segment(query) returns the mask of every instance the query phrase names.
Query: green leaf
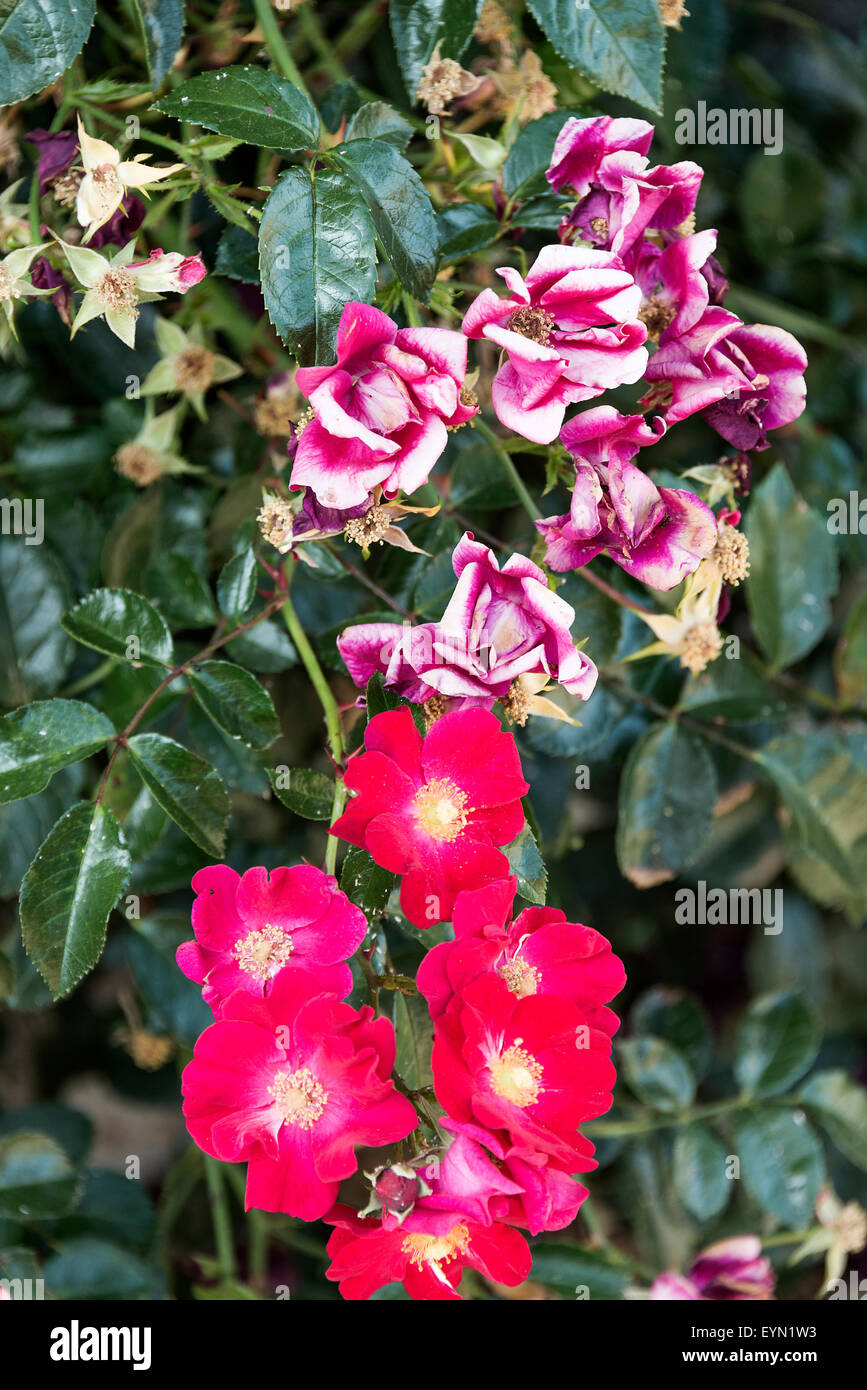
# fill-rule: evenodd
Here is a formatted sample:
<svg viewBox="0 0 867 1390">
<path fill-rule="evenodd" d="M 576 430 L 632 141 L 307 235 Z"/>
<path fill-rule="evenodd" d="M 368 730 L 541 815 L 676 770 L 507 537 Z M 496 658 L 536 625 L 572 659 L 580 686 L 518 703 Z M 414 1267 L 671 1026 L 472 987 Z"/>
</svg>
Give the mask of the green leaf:
<svg viewBox="0 0 867 1390">
<path fill-rule="evenodd" d="M 674 988 L 658 986 L 644 992 L 633 1006 L 630 1016 L 631 1031 L 638 1035 L 650 1035 L 672 1044 L 687 1060 L 696 1078 L 701 1080 L 707 1073 L 711 1058 L 712 1046 L 709 1023 L 703 1007 L 694 996 Z"/>
<path fill-rule="evenodd" d="M 768 684 L 755 660 L 743 651 L 738 659 L 720 659 L 713 662 L 700 674 L 689 677 L 683 686 L 678 707 L 700 718 L 715 721 L 721 718 L 736 722 L 758 722 L 777 718 L 785 713 L 785 703 Z"/>
<path fill-rule="evenodd" d="M 682 1111 L 691 1104 L 695 1093 L 695 1080 L 688 1062 L 675 1047 L 659 1038 L 651 1037 L 640 1037 L 621 1041 L 617 1044 L 616 1053 L 624 1077 L 632 1090 L 639 1099 L 656 1110 L 668 1113 Z"/>
<path fill-rule="evenodd" d="M 389 8 L 390 23 L 396 52 L 409 97 L 414 101 L 423 70 L 438 44 L 441 58 L 460 59 L 472 36 L 483 0 L 391 0 Z"/>
<path fill-rule="evenodd" d="M 271 697 L 254 676 L 238 666 L 226 661 L 210 660 L 192 667 L 189 672 L 190 685 L 196 699 L 204 711 L 219 728 L 233 739 L 239 740 L 249 748 L 265 749 L 280 735 L 280 726 Z"/>
<path fill-rule="evenodd" d="M 396 149 L 381 141 L 356 139 L 331 151 L 335 160 L 361 192 L 386 258 L 403 286 L 416 298 L 426 302 L 436 272 L 438 251 L 438 226 L 429 196 L 417 173 Z"/>
<path fill-rule="evenodd" d="M 325 821 L 330 820 L 335 786 L 335 780 L 323 773 L 309 769 L 290 769 L 281 767 L 276 769 L 268 769 L 268 775 L 273 791 L 280 801 L 296 814 L 310 820 Z"/>
<path fill-rule="evenodd" d="M 240 141 L 274 150 L 318 149 L 320 120 L 309 98 L 285 78 L 263 67 L 238 65 L 219 68 L 193 77 L 155 104 L 157 110 L 186 122 L 193 123 Z"/>
<path fill-rule="evenodd" d="M 784 464 L 777 464 L 754 492 L 744 526 L 750 548 L 750 573 L 746 583 L 746 599 L 756 636 L 771 665 L 777 670 L 790 666 L 811 651 L 825 633 L 831 620 L 830 599 L 837 589 L 837 557 L 834 540 L 827 528 L 827 520 L 811 509 L 796 492 Z"/>
<path fill-rule="evenodd" d="M 849 613 L 834 656 L 834 671 L 837 687 L 841 697 L 845 702 L 863 708 L 867 702 L 867 589 L 856 600 Z"/>
<path fill-rule="evenodd" d="M 628 1269 L 612 1264 L 597 1252 L 576 1246 L 550 1243 L 546 1241 L 534 1248 L 531 1279 L 574 1299 L 579 1291 L 587 1290 L 590 1299 L 619 1300 L 624 1290 L 631 1281 Z"/>
<path fill-rule="evenodd" d="M 121 829 L 113 813 L 101 804 L 82 802 L 72 808 L 58 821 L 40 847 L 22 882 L 20 898 L 21 935 L 28 954 L 56 998 L 68 994 L 95 965 L 104 946 L 108 916 L 128 883 L 132 863 Z"/>
<path fill-rule="evenodd" d="M 139 734 L 129 739 L 128 750 L 133 763 L 156 802 L 193 842 L 214 858 L 222 857 L 225 845 L 225 834 L 230 808 L 229 797 L 221 777 L 206 761 L 171 739 L 159 734 Z"/>
<path fill-rule="evenodd" d="M 800 995 L 792 993 L 776 993 L 753 1002 L 738 1029 L 734 1067 L 736 1078 L 743 1094 L 753 1097 L 774 1095 L 785 1091 L 806 1072 L 816 1057 L 821 1039 L 820 1031 L 812 1011 Z"/>
<path fill-rule="evenodd" d="M 401 152 L 405 149 L 413 134 L 413 128 L 406 119 L 385 102 L 373 101 L 362 105 L 349 120 L 343 139 L 349 141 L 359 139 L 378 139 L 386 142 Z"/>
<path fill-rule="evenodd" d="M 52 1139 L 41 1133 L 21 1131 L 0 1139 L 0 1217 L 19 1219 L 23 1216 L 47 1219 L 63 1216 L 73 1207 L 78 1195 L 78 1182 L 75 1169 L 63 1149 Z"/>
<path fill-rule="evenodd" d="M 811 1116 L 825 1131 L 832 1142 L 848 1160 L 862 1170 L 867 1172 L 867 1089 L 855 1083 L 844 1071 L 831 1070 L 814 1073 L 800 1089 L 799 1100 Z"/>
<path fill-rule="evenodd" d="M 350 845 L 343 863 L 340 880 L 341 890 L 369 917 L 379 915 L 384 909 L 397 880 L 396 876 L 375 863 L 370 854 L 366 850 Z"/>
<path fill-rule="evenodd" d="M 172 66 L 176 54 L 182 43 L 185 20 L 183 0 L 134 0 L 135 9 L 143 34 L 151 83 L 154 90 L 158 89 Z"/>
<path fill-rule="evenodd" d="M 0 7 L 0 106 L 7 106 L 23 100 L 58 80 L 83 47 L 95 18 L 95 0 L 5 0 Z"/>
<path fill-rule="evenodd" d="M 259 259 L 262 290 L 268 314 L 277 333 L 303 364 L 332 360 L 337 327 L 347 301 L 370 302 L 376 285 L 374 232 L 365 202 L 358 188 L 337 169 L 327 168 L 316 171 L 290 168 L 280 177 L 264 206 L 259 237 Z"/>
<path fill-rule="evenodd" d="M 238 280 L 247 284 L 259 285 L 258 241 L 256 235 L 237 225 L 227 227 L 220 238 L 213 273 Z"/>
<path fill-rule="evenodd" d="M 859 870 L 855 850 L 857 841 L 867 830 L 867 772 L 865 768 L 863 736 L 857 734 L 851 743 L 830 728 L 804 735 L 794 734 L 773 740 L 754 754 L 755 761 L 768 775 L 777 787 L 803 848 L 826 864 L 848 885 L 858 883 Z"/>
<path fill-rule="evenodd" d="M 710 829 L 718 787 L 714 765 L 702 740 L 671 721 L 651 727 L 631 749 L 621 781 L 617 833 L 617 856 L 622 872 L 640 889 L 669 880 L 696 858 Z"/>
<path fill-rule="evenodd" d="M 166 666 L 171 664 L 173 645 L 170 631 L 162 616 L 146 598 L 130 590 L 102 588 L 92 591 L 64 615 L 61 620 L 64 630 L 81 643 L 119 659 L 151 665 Z"/>
<path fill-rule="evenodd" d="M 211 1020 L 209 1007 L 202 999 L 201 990 L 178 969 L 175 957 L 178 946 L 190 937 L 189 919 L 165 921 L 158 913 L 139 922 L 126 938 L 126 955 L 138 990 L 147 1008 L 147 1021 L 151 1027 L 163 1031 L 183 1046 L 192 1048 L 198 1037 Z"/>
<path fill-rule="evenodd" d="M 445 263 L 460 260 L 485 248 L 495 240 L 501 230 L 501 224 L 492 212 L 481 204 L 464 202 L 450 205 L 437 214 L 438 230 L 440 245 L 440 262 Z"/>
<path fill-rule="evenodd" d="M 236 623 L 242 622 L 248 615 L 255 599 L 257 588 L 257 563 L 252 547 L 247 547 L 229 559 L 218 577 L 216 589 L 219 606 L 224 615 Z"/>
<path fill-rule="evenodd" d="M 61 683 L 74 657 L 74 646 L 58 624 L 71 598 L 61 566 L 46 546 L 30 547 L 6 536 L 0 538 L 0 645 L 4 654 L 0 666 L 0 703 L 10 707 L 53 694 Z"/>
<path fill-rule="evenodd" d="M 431 1052 L 433 1043 L 433 1025 L 425 999 L 418 995 L 408 996 L 395 991 L 393 1010 L 393 1021 L 396 1037 L 395 1069 L 400 1077 L 411 1090 L 419 1090 L 432 1084 Z"/>
<path fill-rule="evenodd" d="M 297 654 L 282 622 L 266 619 L 228 643 L 225 650 L 232 658 L 246 667 L 261 673 L 272 673 L 285 670 L 297 664 Z"/>
<path fill-rule="evenodd" d="M 556 111 L 544 115 L 530 122 L 520 131 L 511 148 L 503 167 L 502 181 L 504 190 L 510 199 L 526 198 L 530 192 L 542 192 L 550 188 L 544 175 L 551 162 L 555 142 L 566 121 L 575 115 L 588 114 L 575 111 Z"/>
<path fill-rule="evenodd" d="M 665 46 L 665 34 L 656 0 L 590 0 L 579 6 L 572 0 L 528 0 L 528 7 L 559 54 L 602 89 L 630 99 L 657 112 L 662 110 L 662 74 Z"/>
<path fill-rule="evenodd" d="M 732 1188 L 726 1173 L 727 1154 L 725 1149 L 713 1132 L 703 1125 L 693 1124 L 679 1131 L 674 1141 L 672 1175 L 675 1188 L 688 1211 L 700 1221 L 704 1222 L 719 1214 L 727 1204 Z"/>
<path fill-rule="evenodd" d="M 155 1299 L 161 1297 L 161 1276 L 157 1270 L 120 1245 L 90 1236 L 80 1236 L 59 1243 L 44 1265 L 43 1272 L 47 1289 L 53 1298 L 61 1300 L 135 1300 L 144 1298 Z"/>
<path fill-rule="evenodd" d="M 767 1109 L 747 1112 L 735 1120 L 735 1144 L 745 1188 L 762 1209 L 774 1216 L 785 1226 L 799 1231 L 810 1224 L 817 1195 L 825 1179 L 825 1166 L 821 1143 L 801 1111 Z"/>
<path fill-rule="evenodd" d="M 535 904 L 544 905 L 547 885 L 547 871 L 541 856 L 535 836 L 529 825 L 525 824 L 524 828 L 513 842 L 501 848 L 508 858 L 511 870 L 518 878 L 518 893 L 526 900 Z"/>
<path fill-rule="evenodd" d="M 114 734 L 114 728 L 108 717 L 82 701 L 57 699 L 33 703 L 0 718 L 0 804 L 20 799 L 42 790 L 61 768 L 80 761 L 102 748 Z"/>
<path fill-rule="evenodd" d="M 203 627 L 213 625 L 217 619 L 217 611 L 209 588 L 186 556 L 178 552 L 163 554 L 146 572 L 143 579 L 143 586 L 170 624 L 180 627 Z"/>
</svg>

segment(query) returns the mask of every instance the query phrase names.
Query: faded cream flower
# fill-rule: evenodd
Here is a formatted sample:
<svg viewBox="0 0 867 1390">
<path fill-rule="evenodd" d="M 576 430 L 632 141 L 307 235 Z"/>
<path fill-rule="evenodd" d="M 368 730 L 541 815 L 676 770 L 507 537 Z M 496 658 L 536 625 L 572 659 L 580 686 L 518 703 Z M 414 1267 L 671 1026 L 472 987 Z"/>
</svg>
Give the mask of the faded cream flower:
<svg viewBox="0 0 867 1390">
<path fill-rule="evenodd" d="M 171 320 L 161 317 L 156 320 L 155 334 L 162 356 L 146 377 L 141 386 L 141 396 L 178 393 L 189 399 L 199 417 L 205 419 L 204 396 L 210 387 L 236 378 L 242 374 L 242 368 L 232 360 L 209 349 L 202 343 L 200 331 L 196 325 L 189 335 Z"/>
<path fill-rule="evenodd" d="M 723 641 L 716 619 L 723 581 L 719 567 L 710 559 L 705 559 L 687 581 L 684 595 L 674 614 L 639 612 L 638 616 L 651 628 L 658 640 L 630 656 L 629 661 L 652 655 L 670 655 L 679 657 L 680 664 L 692 674 L 698 674 L 721 654 Z"/>
<path fill-rule="evenodd" d="M 134 439 L 122 445 L 114 456 L 115 469 L 119 475 L 126 478 L 141 488 L 149 486 L 165 475 L 202 472 L 202 470 L 188 463 L 176 450 L 176 438 L 180 420 L 177 406 L 168 411 L 146 417 L 145 423 Z"/>
<path fill-rule="evenodd" d="M 279 374 L 268 382 L 264 394 L 254 405 L 254 416 L 257 431 L 267 438 L 291 438 L 296 429 L 292 419 L 298 412 L 298 407 L 301 401 L 300 393 L 294 383 L 293 374 L 287 371 Z"/>
<path fill-rule="evenodd" d="M 557 88 L 545 73 L 538 55 L 533 50 L 526 50 L 517 64 L 510 58 L 506 58 L 491 75 L 499 92 L 494 104 L 497 110 L 507 116 L 515 115 L 520 124 L 525 124 L 557 109 Z"/>
<path fill-rule="evenodd" d="M 29 271 L 34 259 L 48 248 L 40 245 L 15 249 L 0 262 L 0 348 L 11 337 L 17 337 L 14 320 L 14 311 L 17 300 L 54 293 L 54 289 L 41 289 L 32 284 Z"/>
<path fill-rule="evenodd" d="M 512 43 L 512 27 L 509 15 L 496 0 L 484 0 L 474 31 L 474 36 L 480 43 L 508 48 Z"/>
<path fill-rule="evenodd" d="M 139 155 L 130 161 L 121 159 L 119 151 L 107 142 L 88 135 L 78 116 L 78 129 L 81 157 L 84 174 L 78 187 L 76 199 L 76 213 L 79 224 L 86 229 L 84 241 L 88 240 L 99 227 L 109 220 L 121 205 L 126 194 L 131 189 L 144 189 L 149 185 L 160 181 L 186 168 L 182 163 L 156 169 L 145 163 L 147 155 Z"/>
<path fill-rule="evenodd" d="M 464 69 L 454 60 L 441 58 L 439 43 L 424 69 L 416 93 L 416 99 L 424 103 L 431 115 L 443 115 L 451 101 L 460 96 L 466 96 L 480 86 L 480 79 Z"/>
<path fill-rule="evenodd" d="M 816 1198 L 815 1212 L 820 1228 L 812 1231 L 790 1258 L 793 1265 L 811 1256 L 825 1254 L 825 1275 L 823 1291 L 843 1275 L 849 1256 L 860 1253 L 867 1245 L 867 1213 L 861 1205 L 854 1201 L 843 1204 L 830 1187 L 825 1185 Z"/>
<path fill-rule="evenodd" d="M 657 0 L 662 24 L 667 27 L 673 27 L 680 30 L 680 19 L 690 17 L 690 12 L 686 9 L 684 0 Z"/>
</svg>

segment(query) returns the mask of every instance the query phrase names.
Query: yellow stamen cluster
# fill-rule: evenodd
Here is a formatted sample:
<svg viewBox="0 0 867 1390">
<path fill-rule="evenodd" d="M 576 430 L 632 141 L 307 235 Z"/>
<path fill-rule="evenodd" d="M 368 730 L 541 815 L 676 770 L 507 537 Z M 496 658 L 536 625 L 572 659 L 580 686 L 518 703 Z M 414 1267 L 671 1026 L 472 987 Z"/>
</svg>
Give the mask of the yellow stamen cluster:
<svg viewBox="0 0 867 1390">
<path fill-rule="evenodd" d="M 538 990 L 540 979 L 540 973 L 535 967 L 515 956 L 499 966 L 497 972 L 511 992 L 520 998 L 536 994 Z"/>
<path fill-rule="evenodd" d="M 430 729 L 437 720 L 446 712 L 448 704 L 447 698 L 440 694 L 435 694 L 422 703 L 422 712 L 424 717 L 426 729 Z"/>
<path fill-rule="evenodd" d="M 243 971 L 263 983 L 272 978 L 290 959 L 294 946 L 291 936 L 280 927 L 269 923 L 250 932 L 235 943 L 233 955 Z"/>
<path fill-rule="evenodd" d="M 215 359 L 214 353 L 198 345 L 190 345 L 176 356 L 174 369 L 175 385 L 177 390 L 188 393 L 205 391 L 212 384 Z"/>
<path fill-rule="evenodd" d="M 349 520 L 344 527 L 344 538 L 366 549 L 377 543 L 381 544 L 391 524 L 390 515 L 384 507 L 374 505 L 363 516 Z"/>
<path fill-rule="evenodd" d="M 647 326 L 649 341 L 657 341 L 663 332 L 674 319 L 676 311 L 675 306 L 658 294 L 653 294 L 646 301 L 640 310 L 638 317 Z"/>
<path fill-rule="evenodd" d="M 590 219 L 589 225 L 594 234 L 602 241 L 608 241 L 610 237 L 610 230 L 607 218 L 601 216 L 597 216 Z"/>
<path fill-rule="evenodd" d="M 529 697 L 517 679 L 511 684 L 507 694 L 498 701 L 502 706 L 508 720 L 523 728 L 526 724 L 529 714 Z"/>
<path fill-rule="evenodd" d="M 272 1097 L 284 1123 L 309 1131 L 323 1113 L 328 1100 L 328 1092 L 306 1067 L 291 1072 L 280 1072 L 276 1074 L 273 1085 L 268 1087 L 268 1092 Z"/>
<path fill-rule="evenodd" d="M 171 1057 L 175 1046 L 171 1038 L 164 1035 L 153 1034 L 142 1028 L 132 1028 L 124 1036 L 123 1041 L 126 1049 L 136 1066 L 143 1070 L 152 1071 L 160 1069 Z"/>
<path fill-rule="evenodd" d="M 523 1040 L 517 1037 L 514 1044 L 490 1063 L 491 1080 L 492 1088 L 498 1096 L 524 1109 L 536 1101 L 540 1092 L 543 1073 L 542 1065 L 520 1045 Z"/>
<path fill-rule="evenodd" d="M 719 569 L 725 583 L 736 586 L 749 575 L 750 564 L 748 540 L 744 533 L 724 522 L 719 528 L 717 541 L 711 557 Z"/>
<path fill-rule="evenodd" d="M 281 552 L 291 543 L 293 531 L 293 512 L 290 503 L 276 495 L 269 494 L 265 498 L 257 516 L 257 523 L 263 538 Z"/>
<path fill-rule="evenodd" d="M 105 272 L 95 287 L 97 298 L 108 309 L 127 315 L 137 316 L 137 291 L 134 276 L 127 270 L 122 267 L 114 267 Z"/>
<path fill-rule="evenodd" d="M 693 674 L 697 674 L 704 670 L 708 664 L 718 657 L 722 649 L 722 636 L 718 627 L 712 620 L 705 620 L 697 623 L 688 630 L 683 639 L 680 654 L 680 664 Z"/>
<path fill-rule="evenodd" d="M 421 828 L 436 841 L 452 842 L 466 828 L 469 811 L 467 794 L 447 777 L 430 781 L 415 794 L 413 810 L 416 820 Z"/>
<path fill-rule="evenodd" d="M 514 311 L 507 321 L 507 328 L 531 340 L 544 345 L 549 345 L 552 330 L 555 328 L 555 321 L 547 311 L 541 308 L 530 306 L 526 306 Z"/>
<path fill-rule="evenodd" d="M 83 175 L 82 169 L 67 171 L 51 182 L 51 193 L 59 205 L 66 208 L 74 207 Z"/>
<path fill-rule="evenodd" d="M 422 1233 L 411 1233 L 405 1236 L 401 1248 L 415 1266 L 420 1269 L 426 1264 L 435 1264 L 446 1263 L 460 1254 L 465 1254 L 469 1245 L 469 1232 L 465 1225 L 455 1225 L 445 1236 L 435 1236 Z"/>
<path fill-rule="evenodd" d="M 308 407 L 299 417 L 295 424 L 295 433 L 296 439 L 299 439 L 308 425 L 312 422 L 315 417 L 315 412 L 312 407 Z"/>
</svg>

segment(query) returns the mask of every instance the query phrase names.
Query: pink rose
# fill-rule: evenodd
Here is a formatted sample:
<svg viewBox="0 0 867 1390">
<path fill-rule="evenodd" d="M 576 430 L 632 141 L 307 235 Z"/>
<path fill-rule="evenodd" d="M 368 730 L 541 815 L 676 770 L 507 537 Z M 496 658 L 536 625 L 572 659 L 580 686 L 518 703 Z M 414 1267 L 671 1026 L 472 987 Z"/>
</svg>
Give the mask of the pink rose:
<svg viewBox="0 0 867 1390">
<path fill-rule="evenodd" d="M 364 503 L 372 489 L 380 485 L 387 496 L 413 492 L 426 482 L 431 469 L 447 445 L 447 428 L 467 422 L 478 410 L 460 399 L 466 370 L 467 342 L 461 333 L 437 328 L 400 329 L 388 316 L 372 306 L 351 301 L 345 308 L 337 331 L 337 365 L 300 368 L 295 383 L 310 402 L 314 416 L 300 434 L 291 477 L 292 488 L 308 486 L 323 506 L 347 509 Z"/>
</svg>

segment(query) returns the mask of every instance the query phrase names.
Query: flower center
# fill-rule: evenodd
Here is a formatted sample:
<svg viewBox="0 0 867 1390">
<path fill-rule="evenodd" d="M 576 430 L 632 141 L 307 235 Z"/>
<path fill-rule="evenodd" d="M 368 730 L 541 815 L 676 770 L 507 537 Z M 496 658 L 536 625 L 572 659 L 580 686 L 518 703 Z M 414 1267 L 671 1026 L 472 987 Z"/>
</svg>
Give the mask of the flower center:
<svg viewBox="0 0 867 1390">
<path fill-rule="evenodd" d="M 381 543 L 391 524 L 391 514 L 383 507 L 374 504 L 362 517 L 350 519 L 344 527 L 344 538 L 368 549 L 372 544 Z"/>
<path fill-rule="evenodd" d="M 499 966 L 497 972 L 503 980 L 509 990 L 518 997 L 525 997 L 537 993 L 540 981 L 540 971 L 516 955 Z"/>
<path fill-rule="evenodd" d="M 215 358 L 213 353 L 203 347 L 194 345 L 183 350 L 176 358 L 174 372 L 176 389 L 185 392 L 196 392 L 205 390 L 212 384 Z"/>
<path fill-rule="evenodd" d="M 523 1040 L 517 1037 L 514 1044 L 489 1063 L 493 1090 L 497 1095 L 521 1108 L 525 1108 L 536 1101 L 540 1092 L 543 1072 L 542 1066 L 520 1045 Z"/>
<path fill-rule="evenodd" d="M 328 1100 L 328 1093 L 307 1068 L 301 1068 L 293 1072 L 280 1072 L 275 1075 L 274 1084 L 268 1087 L 268 1093 L 272 1096 L 284 1123 L 297 1126 L 308 1131 L 320 1119 Z"/>
<path fill-rule="evenodd" d="M 164 473 L 163 464 L 160 455 L 146 446 L 131 442 L 121 446 L 114 457 L 116 470 L 120 475 L 129 479 L 140 487 L 145 487 L 157 480 Z"/>
<path fill-rule="evenodd" d="M 411 1233 L 406 1235 L 401 1246 L 402 1252 L 408 1256 L 412 1264 L 421 1269 L 425 1263 L 436 1265 L 447 1262 L 459 1255 L 465 1254 L 469 1244 L 469 1233 L 466 1225 L 455 1225 L 445 1236 L 435 1236 L 422 1233 Z"/>
<path fill-rule="evenodd" d="M 113 310 L 125 315 L 137 314 L 137 290 L 134 276 L 127 270 L 121 267 L 109 269 L 101 278 L 95 288 L 98 299 L 108 310 Z"/>
<path fill-rule="evenodd" d="M 652 294 L 646 301 L 640 310 L 638 317 L 646 326 L 648 331 L 648 338 L 652 341 L 658 341 L 661 334 L 674 319 L 676 311 L 675 307 L 659 294 Z"/>
<path fill-rule="evenodd" d="M 467 794 L 449 779 L 437 779 L 428 783 L 417 792 L 413 805 L 415 818 L 421 828 L 435 840 L 452 841 L 466 828 L 469 813 Z"/>
<path fill-rule="evenodd" d="M 235 943 L 233 955 L 244 972 L 263 982 L 272 978 L 288 961 L 294 949 L 293 939 L 278 926 L 266 923 L 263 927 L 254 929 Z"/>
<path fill-rule="evenodd" d="M 592 231 L 599 240 L 605 242 L 609 241 L 610 232 L 608 220 L 602 216 L 595 216 L 590 219 L 589 226 Z"/>
<path fill-rule="evenodd" d="M 693 674 L 698 674 L 705 669 L 707 665 L 718 657 L 722 648 L 722 636 L 715 622 L 711 620 L 704 620 L 697 623 L 688 629 L 683 638 L 680 654 L 680 664 Z"/>
<path fill-rule="evenodd" d="M 525 306 L 513 312 L 507 321 L 507 328 L 543 345 L 549 344 L 552 331 L 556 326 L 553 318 L 544 309 L 530 306 Z"/>
</svg>

